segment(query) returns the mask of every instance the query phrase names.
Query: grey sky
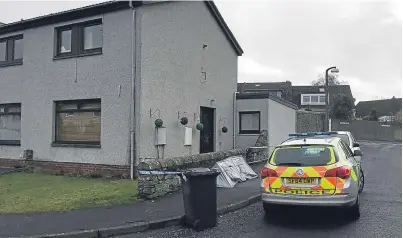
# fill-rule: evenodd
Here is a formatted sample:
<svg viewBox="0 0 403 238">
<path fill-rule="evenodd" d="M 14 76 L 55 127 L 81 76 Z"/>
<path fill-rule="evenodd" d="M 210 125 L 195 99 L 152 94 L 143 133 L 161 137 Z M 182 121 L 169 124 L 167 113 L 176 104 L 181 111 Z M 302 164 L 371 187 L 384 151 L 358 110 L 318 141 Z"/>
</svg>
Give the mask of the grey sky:
<svg viewBox="0 0 403 238">
<path fill-rule="evenodd" d="M 351 86 L 354 96 L 358 100 L 370 100 L 383 97 L 402 97 L 402 12 L 400 1 L 368 1 L 304 0 L 271 0 L 267 1 L 251 0 L 243 1 L 215 1 L 224 18 L 246 53 L 239 59 L 239 82 L 285 81 L 290 80 L 295 85 L 309 84 L 319 76 L 327 67 L 335 65 L 340 68 L 339 79 L 348 82 Z M 6 1 L 0 1 L 0 22 L 6 23 L 56 12 L 91 4 L 102 1 L 44 1 L 40 2 Z"/>
</svg>

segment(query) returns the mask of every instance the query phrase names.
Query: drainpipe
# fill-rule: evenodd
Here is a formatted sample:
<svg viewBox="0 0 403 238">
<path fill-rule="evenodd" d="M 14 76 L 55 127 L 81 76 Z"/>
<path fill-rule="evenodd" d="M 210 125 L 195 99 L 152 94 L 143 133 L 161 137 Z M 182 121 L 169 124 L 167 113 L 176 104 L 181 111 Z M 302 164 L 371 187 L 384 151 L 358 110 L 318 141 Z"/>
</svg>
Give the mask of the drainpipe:
<svg viewBox="0 0 403 238">
<path fill-rule="evenodd" d="M 131 116 L 130 127 L 130 149 L 131 147 L 130 154 L 130 176 L 131 180 L 133 180 L 135 176 L 134 175 L 134 164 L 136 163 L 137 166 L 136 155 L 136 151 L 135 122 L 136 124 L 135 117 L 135 96 L 136 98 L 135 90 L 136 62 L 136 58 L 135 56 L 137 53 L 135 49 L 136 43 L 135 39 L 136 35 L 135 33 L 136 23 L 136 12 L 134 7 L 132 1 L 129 1 L 129 5 L 132 10 L 132 27 L 131 32 L 132 30 L 131 45 L 131 57 L 132 55 L 131 64 L 131 95 L 132 97 L 130 101 Z"/>
<path fill-rule="evenodd" d="M 236 145 L 236 114 L 237 110 L 236 105 L 236 97 L 239 92 L 234 92 L 233 97 L 233 149 L 235 149 Z"/>
</svg>

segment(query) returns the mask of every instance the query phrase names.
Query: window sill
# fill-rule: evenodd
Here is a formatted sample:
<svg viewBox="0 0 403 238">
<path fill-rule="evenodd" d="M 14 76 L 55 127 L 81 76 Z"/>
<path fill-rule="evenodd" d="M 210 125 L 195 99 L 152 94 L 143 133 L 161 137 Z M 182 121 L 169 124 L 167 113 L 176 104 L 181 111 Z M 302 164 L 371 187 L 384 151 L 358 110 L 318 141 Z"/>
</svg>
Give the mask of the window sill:
<svg viewBox="0 0 403 238">
<path fill-rule="evenodd" d="M 7 141 L 5 140 L 1 141 L 0 139 L 0 146 L 21 146 L 21 145 L 20 141 Z"/>
<path fill-rule="evenodd" d="M 54 55 L 53 60 L 59 60 L 73 58 L 77 58 L 89 56 L 100 55 L 102 54 L 102 51 L 97 51 L 99 52 L 91 52 L 78 54 L 72 55 L 65 55 L 55 56 Z"/>
<path fill-rule="evenodd" d="M 3 67 L 7 67 L 14 66 L 23 65 L 22 59 L 21 61 L 9 62 L 4 63 L 0 63 L 0 68 Z"/>
<path fill-rule="evenodd" d="M 238 136 L 260 136 L 260 133 L 238 133 Z"/>
<path fill-rule="evenodd" d="M 83 148 L 101 148 L 101 145 L 99 144 L 93 144 L 77 143 L 68 143 L 58 142 L 54 142 L 50 145 L 53 147 L 66 147 Z"/>
</svg>

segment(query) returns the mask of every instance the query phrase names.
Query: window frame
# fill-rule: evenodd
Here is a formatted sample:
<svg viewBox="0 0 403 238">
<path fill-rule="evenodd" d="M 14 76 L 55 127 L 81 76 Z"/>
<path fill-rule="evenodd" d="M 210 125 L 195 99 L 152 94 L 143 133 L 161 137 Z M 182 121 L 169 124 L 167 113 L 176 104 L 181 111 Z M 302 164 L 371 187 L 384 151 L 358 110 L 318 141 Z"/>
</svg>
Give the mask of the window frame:
<svg viewBox="0 0 403 238">
<path fill-rule="evenodd" d="M 104 35 L 102 33 L 102 42 L 101 47 L 90 49 L 84 50 L 84 29 L 87 27 L 100 25 L 103 31 L 103 22 L 101 18 L 91 20 L 72 24 L 55 27 L 54 34 L 54 59 L 59 59 L 79 57 L 87 56 L 92 55 L 102 54 L 103 50 L 103 39 Z M 65 31 L 67 30 L 71 30 L 71 52 L 62 53 L 60 52 L 61 40 L 61 32 Z"/>
<path fill-rule="evenodd" d="M 17 34 L 19 35 L 7 36 L 9 37 L 0 38 L 0 43 L 6 43 L 5 61 L 0 61 L 0 67 L 4 67 L 18 65 L 22 65 L 23 63 L 24 53 L 21 59 L 14 59 L 14 55 L 15 41 L 18 40 L 22 40 L 24 39 L 23 34 Z"/>
<path fill-rule="evenodd" d="M 326 96 L 325 94 L 321 93 L 316 93 L 314 94 L 301 94 L 301 105 L 317 105 L 321 106 L 326 104 L 326 97 L 324 102 L 321 102 L 321 97 Z M 318 102 L 312 102 L 312 97 L 316 97 L 317 96 L 318 98 Z M 305 98 L 303 97 L 309 97 L 309 102 L 305 102 L 303 99 Z"/>
<path fill-rule="evenodd" d="M 4 104 L 0 104 L 0 108 L 4 106 L 5 110 L 5 112 L 1 112 L 0 110 L 0 116 L 3 115 L 19 115 L 20 117 L 20 125 L 21 123 L 21 117 L 22 107 L 21 103 L 8 103 Z M 21 144 L 21 139 L 19 140 L 0 140 L 0 146 L 20 146 Z M 8 112 L 8 110 L 11 106 L 11 108 L 17 107 L 21 108 L 19 112 Z"/>
<path fill-rule="evenodd" d="M 240 111 L 239 114 L 239 134 L 247 135 L 248 134 L 257 135 L 255 134 L 260 134 L 261 130 L 261 112 L 259 111 Z M 259 129 L 257 130 L 242 130 L 242 115 L 248 115 L 250 114 L 258 114 L 259 116 Z"/>
<path fill-rule="evenodd" d="M 58 117 L 59 113 L 63 113 L 86 112 L 100 112 L 100 119 L 102 120 L 102 100 L 99 98 L 95 98 L 93 99 L 83 99 L 67 100 L 63 100 L 55 101 L 54 119 L 55 121 L 54 138 L 52 146 L 80 146 L 93 147 L 97 147 L 97 148 L 101 146 L 101 134 L 99 140 L 100 141 L 68 141 L 58 140 Z M 89 103 L 100 103 L 100 109 L 81 109 L 80 107 L 84 104 L 88 104 Z M 77 104 L 77 109 L 58 109 L 58 106 L 63 103 L 68 104 Z M 100 133 L 102 134 L 102 122 L 101 123 Z"/>
</svg>

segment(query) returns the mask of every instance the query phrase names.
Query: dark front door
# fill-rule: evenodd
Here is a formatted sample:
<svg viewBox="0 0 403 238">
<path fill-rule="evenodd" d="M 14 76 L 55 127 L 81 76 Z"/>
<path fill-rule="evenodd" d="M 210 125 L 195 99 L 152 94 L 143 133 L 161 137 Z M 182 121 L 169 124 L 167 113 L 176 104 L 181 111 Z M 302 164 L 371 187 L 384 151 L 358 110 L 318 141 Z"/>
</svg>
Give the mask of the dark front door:
<svg viewBox="0 0 403 238">
<path fill-rule="evenodd" d="M 216 109 L 205 107 L 201 107 L 200 110 L 200 121 L 203 125 L 203 130 L 200 131 L 200 153 L 205 153 L 214 152 L 214 134 L 215 114 L 214 110 Z"/>
</svg>

